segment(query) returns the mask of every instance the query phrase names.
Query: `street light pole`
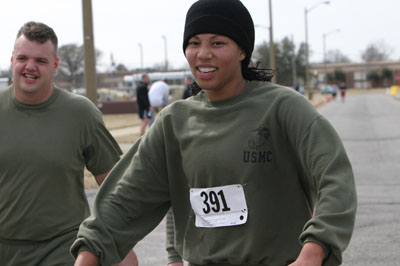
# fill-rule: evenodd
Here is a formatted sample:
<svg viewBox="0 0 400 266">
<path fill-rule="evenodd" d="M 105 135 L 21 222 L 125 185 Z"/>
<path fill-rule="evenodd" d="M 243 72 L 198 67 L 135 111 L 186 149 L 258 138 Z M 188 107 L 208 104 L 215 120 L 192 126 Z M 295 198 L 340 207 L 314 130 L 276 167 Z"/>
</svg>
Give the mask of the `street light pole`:
<svg viewBox="0 0 400 266">
<path fill-rule="evenodd" d="M 92 7 L 91 0 L 82 0 L 83 25 L 84 43 L 84 67 L 85 81 L 86 95 L 97 107 L 97 89 L 95 59 L 95 52 L 94 43 L 93 30 Z"/>
<path fill-rule="evenodd" d="M 168 64 L 167 49 L 167 39 L 165 35 L 162 35 L 162 37 L 164 40 L 165 56 L 165 71 L 169 70 L 168 69 Z"/>
<path fill-rule="evenodd" d="M 323 1 L 316 4 L 310 8 L 309 9 L 305 8 L 305 41 L 306 41 L 305 45 L 306 65 L 306 79 L 305 81 L 306 91 L 308 95 L 309 100 L 312 100 L 312 93 L 311 91 L 309 81 L 310 83 L 309 76 L 309 52 L 308 33 L 308 14 L 311 10 L 315 8 L 321 4 L 328 4 L 331 2 L 329 1 Z"/>
<path fill-rule="evenodd" d="M 270 37 L 270 63 L 271 69 L 275 70 L 276 66 L 275 61 L 275 51 L 273 37 L 273 28 L 272 9 L 272 0 L 269 0 L 269 11 L 270 25 L 269 29 Z M 273 76 L 271 81 L 274 83 L 278 82 L 277 81 L 276 72 Z"/>
<path fill-rule="evenodd" d="M 308 37 L 308 23 L 307 16 L 308 12 L 306 7 L 305 10 L 305 47 L 306 65 L 305 85 L 307 94 L 309 99 L 311 100 L 312 98 L 312 94 L 310 93 L 309 82 L 309 56 Z"/>
<path fill-rule="evenodd" d="M 273 41 L 271 41 L 272 35 L 271 27 L 263 26 L 265 25 L 255 24 L 255 27 L 263 28 L 268 30 L 269 32 L 269 40 L 270 38 L 269 45 L 269 53 L 270 67 L 273 71 L 274 70 L 276 66 L 275 65 L 275 51 Z M 271 81 L 275 83 L 276 82 L 276 78 L 274 75 Z M 266 43 L 267 49 L 268 51 L 268 40 Z"/>
<path fill-rule="evenodd" d="M 324 80 L 326 84 L 327 82 L 327 68 L 326 51 L 326 37 L 331 34 L 334 33 L 341 31 L 339 30 L 341 29 L 336 29 L 336 30 L 328 32 L 323 34 L 323 53 L 324 59 L 323 57 L 324 69 Z"/>
<path fill-rule="evenodd" d="M 297 79 L 296 62 L 296 55 L 294 42 L 293 37 L 293 35 L 291 35 L 291 39 L 293 46 L 291 59 L 292 69 L 292 70 L 293 88 L 296 89 L 297 85 Z"/>
<path fill-rule="evenodd" d="M 143 48 L 141 43 L 138 43 L 138 45 L 140 49 L 140 58 L 141 68 L 143 71 Z"/>
</svg>

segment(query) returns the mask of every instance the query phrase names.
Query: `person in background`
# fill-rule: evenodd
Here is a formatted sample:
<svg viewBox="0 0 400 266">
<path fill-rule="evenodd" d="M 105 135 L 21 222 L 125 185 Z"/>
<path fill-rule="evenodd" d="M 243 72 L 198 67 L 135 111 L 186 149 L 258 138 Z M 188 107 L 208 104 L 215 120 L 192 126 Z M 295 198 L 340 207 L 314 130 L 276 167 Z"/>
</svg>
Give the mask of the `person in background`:
<svg viewBox="0 0 400 266">
<path fill-rule="evenodd" d="M 145 133 L 150 120 L 152 117 L 152 113 L 149 101 L 148 94 L 148 85 L 150 81 L 148 74 L 144 73 L 141 78 L 141 82 L 139 84 L 136 89 L 137 100 L 138 114 L 141 121 L 140 136 L 143 136 Z"/>
<path fill-rule="evenodd" d="M 182 99 L 186 99 L 191 96 L 190 87 L 190 86 L 193 82 L 193 79 L 191 77 L 187 76 L 187 78 L 186 76 L 184 80 L 185 86 L 184 91 L 182 97 Z"/>
<path fill-rule="evenodd" d="M 196 83 L 192 87 L 193 96 L 184 101 L 177 101 L 164 108 L 146 135 L 138 140 L 112 171 L 97 195 L 94 214 L 83 222 L 71 251 L 77 257 L 75 266 L 110 265 L 156 227 L 171 207 L 173 215 L 174 249 L 190 266 L 205 265 L 235 266 L 262 265 L 289 265 L 294 266 L 341 265 L 342 253 L 349 243 L 354 226 L 357 203 L 353 171 L 344 147 L 334 128 L 314 107 L 309 101 L 292 89 L 271 83 L 271 71 L 248 66 L 254 47 L 254 23 L 246 7 L 238 0 L 197 0 L 187 12 L 183 37 L 183 50 Z"/>
<path fill-rule="evenodd" d="M 73 265 L 74 261 L 69 249 L 76 236 L 80 223 L 89 216 L 89 207 L 84 190 L 84 171 L 85 165 L 95 177 L 97 184 L 101 184 L 109 171 L 120 158 L 121 150 L 104 125 L 100 111 L 87 98 L 72 94 L 53 85 L 53 76 L 59 67 L 59 58 L 57 54 L 58 39 L 53 29 L 40 22 L 28 22 L 19 29 L 15 42 L 11 58 L 12 79 L 13 83 L 0 95 L 0 134 L 0 264 L 32 266 L 43 265 Z M 136 255 L 131 251 L 122 265 L 137 265 Z"/>
<path fill-rule="evenodd" d="M 333 100 L 336 100 L 337 93 L 339 89 L 338 85 L 335 83 L 333 84 L 332 85 L 332 96 Z"/>
<path fill-rule="evenodd" d="M 153 111 L 152 118 L 151 117 L 149 124 L 149 128 L 153 123 L 155 118 L 161 109 L 168 105 L 168 104 L 170 97 L 169 92 L 170 94 L 170 88 L 167 80 L 160 80 L 153 83 L 150 88 L 148 96 L 149 98 L 150 105 Z"/>
<path fill-rule="evenodd" d="M 341 92 L 341 96 L 342 102 L 345 102 L 345 99 L 347 87 L 345 82 L 341 82 L 339 86 L 339 88 Z"/>
</svg>

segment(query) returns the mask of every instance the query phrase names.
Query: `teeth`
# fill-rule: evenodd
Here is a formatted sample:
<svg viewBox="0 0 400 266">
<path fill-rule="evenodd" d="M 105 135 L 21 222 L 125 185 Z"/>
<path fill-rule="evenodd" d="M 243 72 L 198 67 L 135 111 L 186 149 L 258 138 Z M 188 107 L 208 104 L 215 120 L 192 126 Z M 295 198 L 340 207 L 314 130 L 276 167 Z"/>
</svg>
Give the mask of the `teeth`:
<svg viewBox="0 0 400 266">
<path fill-rule="evenodd" d="M 216 70 L 216 68 L 207 68 L 203 67 L 205 68 L 198 68 L 201 72 L 206 73 L 212 72 Z"/>
<path fill-rule="evenodd" d="M 32 79 L 36 79 L 36 76 L 27 74 L 23 75 L 27 78 Z"/>
</svg>

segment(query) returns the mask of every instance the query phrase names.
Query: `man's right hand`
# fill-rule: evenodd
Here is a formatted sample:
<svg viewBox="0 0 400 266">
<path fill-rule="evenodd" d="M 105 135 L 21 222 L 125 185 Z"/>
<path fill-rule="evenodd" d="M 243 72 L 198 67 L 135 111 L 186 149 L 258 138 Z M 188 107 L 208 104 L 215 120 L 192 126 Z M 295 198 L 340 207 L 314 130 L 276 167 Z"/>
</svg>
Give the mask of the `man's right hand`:
<svg viewBox="0 0 400 266">
<path fill-rule="evenodd" d="M 98 260 L 96 256 L 92 253 L 88 251 L 81 251 L 78 255 L 75 262 L 74 266 L 98 266 Z"/>
</svg>

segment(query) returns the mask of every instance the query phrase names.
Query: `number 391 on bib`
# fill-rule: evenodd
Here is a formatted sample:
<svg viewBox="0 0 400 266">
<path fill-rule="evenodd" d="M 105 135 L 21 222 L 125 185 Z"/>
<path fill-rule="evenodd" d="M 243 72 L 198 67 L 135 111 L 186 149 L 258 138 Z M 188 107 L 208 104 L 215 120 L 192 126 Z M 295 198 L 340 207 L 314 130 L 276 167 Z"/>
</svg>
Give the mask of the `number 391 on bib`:
<svg viewBox="0 0 400 266">
<path fill-rule="evenodd" d="M 217 227 L 234 226 L 246 223 L 248 214 L 247 206 L 243 186 L 239 184 L 208 188 L 194 188 L 190 189 L 190 200 L 192 208 L 196 216 L 195 221 L 196 227 L 205 227 L 210 228 Z"/>
</svg>

